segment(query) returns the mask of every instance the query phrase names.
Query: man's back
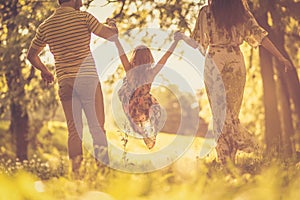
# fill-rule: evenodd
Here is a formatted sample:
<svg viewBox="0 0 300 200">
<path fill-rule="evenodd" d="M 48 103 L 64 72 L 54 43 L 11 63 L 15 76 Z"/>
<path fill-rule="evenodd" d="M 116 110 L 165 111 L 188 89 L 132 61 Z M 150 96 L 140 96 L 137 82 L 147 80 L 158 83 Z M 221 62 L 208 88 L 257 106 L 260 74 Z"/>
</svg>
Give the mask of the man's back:
<svg viewBox="0 0 300 200">
<path fill-rule="evenodd" d="M 32 44 L 42 48 L 45 44 L 49 44 L 50 50 L 54 56 L 58 80 L 66 78 L 76 77 L 79 69 L 81 75 L 95 76 L 97 75 L 94 61 L 91 55 L 90 46 L 91 32 L 99 32 L 103 25 L 97 21 L 92 15 L 86 12 L 76 10 L 70 7 L 60 7 L 43 23 L 38 27 L 36 38 L 34 39 Z"/>
<path fill-rule="evenodd" d="M 58 79 L 59 89 L 59 95 L 67 123 L 68 129 L 68 150 L 69 156 L 72 161 L 72 172 L 78 172 L 82 159 L 82 138 L 83 130 L 82 113 L 84 110 L 88 123 L 93 142 L 95 159 L 109 165 L 109 158 L 106 149 L 108 148 L 104 125 L 105 120 L 103 98 L 101 85 L 89 47 L 91 35 L 91 32 L 104 39 L 109 40 L 117 35 L 119 30 L 114 26 L 107 26 L 102 24 L 94 17 L 90 13 L 79 11 L 82 4 L 82 0 L 58 0 L 60 7 L 55 11 L 53 15 L 40 25 L 28 51 L 27 57 L 31 64 L 41 72 L 41 76 L 47 85 L 53 83 L 54 79 L 53 73 L 49 70 L 41 60 L 39 54 L 48 43 L 51 51 L 54 55 L 56 67 L 56 74 Z"/>
</svg>

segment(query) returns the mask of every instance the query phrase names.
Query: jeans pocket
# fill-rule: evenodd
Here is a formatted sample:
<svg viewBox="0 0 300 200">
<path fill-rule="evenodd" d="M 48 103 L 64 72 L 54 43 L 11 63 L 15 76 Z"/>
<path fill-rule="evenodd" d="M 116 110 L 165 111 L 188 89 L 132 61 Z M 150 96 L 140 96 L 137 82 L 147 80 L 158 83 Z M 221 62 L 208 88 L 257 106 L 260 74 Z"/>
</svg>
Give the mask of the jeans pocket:
<svg viewBox="0 0 300 200">
<path fill-rule="evenodd" d="M 58 93 L 61 101 L 71 100 L 72 98 L 73 88 L 71 80 L 61 80 L 59 84 L 59 88 Z"/>
</svg>

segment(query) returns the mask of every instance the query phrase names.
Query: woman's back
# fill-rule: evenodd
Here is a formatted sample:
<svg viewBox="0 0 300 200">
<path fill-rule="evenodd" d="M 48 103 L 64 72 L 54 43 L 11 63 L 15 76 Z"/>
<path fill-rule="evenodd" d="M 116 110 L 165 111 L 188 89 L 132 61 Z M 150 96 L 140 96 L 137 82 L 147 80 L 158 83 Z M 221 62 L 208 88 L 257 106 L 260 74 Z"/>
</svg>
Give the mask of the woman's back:
<svg viewBox="0 0 300 200">
<path fill-rule="evenodd" d="M 258 25 L 255 19 L 252 14 L 248 12 L 249 19 L 242 23 L 232 27 L 228 32 L 225 28 L 220 28 L 217 24 L 214 15 L 209 6 L 204 6 L 200 11 L 192 37 L 198 42 L 206 49 L 210 46 L 219 46 L 223 47 L 230 46 L 238 46 L 242 44 L 244 40 L 252 46 L 255 47 L 259 45 L 264 37 L 267 35 L 267 32 Z"/>
</svg>

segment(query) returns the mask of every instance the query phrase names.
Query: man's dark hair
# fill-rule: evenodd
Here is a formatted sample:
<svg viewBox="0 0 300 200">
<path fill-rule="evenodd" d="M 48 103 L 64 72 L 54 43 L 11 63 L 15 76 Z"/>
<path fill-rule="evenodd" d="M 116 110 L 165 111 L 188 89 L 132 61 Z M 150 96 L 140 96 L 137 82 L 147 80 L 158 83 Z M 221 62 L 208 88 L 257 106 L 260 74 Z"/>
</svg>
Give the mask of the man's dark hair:
<svg viewBox="0 0 300 200">
<path fill-rule="evenodd" d="M 71 0 L 58 0 L 59 5 L 60 5 L 65 2 L 69 2 Z"/>
</svg>

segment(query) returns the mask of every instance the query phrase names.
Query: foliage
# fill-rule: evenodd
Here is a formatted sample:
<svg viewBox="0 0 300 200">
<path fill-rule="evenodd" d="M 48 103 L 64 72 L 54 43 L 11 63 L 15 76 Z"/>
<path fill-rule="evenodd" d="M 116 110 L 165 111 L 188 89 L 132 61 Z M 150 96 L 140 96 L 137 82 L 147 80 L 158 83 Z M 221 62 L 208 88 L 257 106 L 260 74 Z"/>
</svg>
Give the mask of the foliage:
<svg viewBox="0 0 300 200">
<path fill-rule="evenodd" d="M 28 141 L 35 141 L 35 136 L 41 127 L 43 123 L 51 118 L 57 106 L 57 102 L 56 87 L 48 87 L 42 81 L 40 76 L 32 66 L 30 67 L 26 58 L 27 50 L 38 26 L 45 18 L 51 14 L 54 8 L 55 2 L 49 2 L 24 0 L 18 1 L 1 1 L 0 8 L 1 12 L 0 31 L 1 42 L 0 55 L 0 70 L 1 74 L 0 79 L 0 83 L 1 89 L 0 94 L 1 98 L 0 103 L 0 118 L 10 117 L 11 122 L 10 127 L 10 131 L 16 140 L 16 146 L 17 156 L 21 159 L 26 159 L 27 153 Z M 48 66 L 53 72 L 54 66 Z"/>
<path fill-rule="evenodd" d="M 55 4 L 48 2 L 45 3 L 36 1 L 1 1 L 1 11 L 4 15 L 1 19 L 1 28 L 0 32 L 1 38 L 1 75 L 1 96 L 1 109 L 5 111 L 9 109 L 10 101 L 19 101 L 16 103 L 23 105 L 23 108 L 31 113 L 39 113 L 40 115 L 35 117 L 35 119 L 39 119 L 44 116 L 49 116 L 49 112 L 55 104 L 55 88 L 46 86 L 42 81 L 38 73 L 33 68 L 29 66 L 26 57 L 27 50 L 38 26 L 53 10 Z M 20 94 L 24 88 L 27 93 L 24 95 Z M 49 107 L 46 109 L 41 109 L 41 108 Z M 15 16 L 11 14 L 15 12 Z M 1 112 L 2 116 L 5 112 Z M 53 70 L 53 67 L 48 66 Z M 12 81 L 13 78 L 16 81 Z"/>
<path fill-rule="evenodd" d="M 203 5 L 205 1 L 201 0 L 197 3 L 193 1 L 186 0 L 154 1 L 126 0 L 118 1 L 120 9 L 115 11 L 115 18 L 120 21 L 120 28 L 124 30 L 129 30 L 138 27 L 144 27 L 150 24 L 155 24 L 152 22 L 158 22 L 160 28 L 166 29 L 171 28 L 178 29 L 187 29 L 191 34 L 191 26 L 195 21 L 195 17 L 199 9 L 200 5 Z M 115 1 L 107 1 L 108 3 Z"/>
<path fill-rule="evenodd" d="M 52 152 L 57 151 L 64 139 L 60 137 L 60 140 L 55 140 L 45 148 L 45 146 L 38 155 L 32 155 L 28 161 L 21 162 L 16 159 L 7 157 L 5 153 L 1 147 L 0 159 L 0 199 L 72 199 L 85 200 L 100 199 L 106 200 L 118 199 L 122 200 L 143 199 L 222 199 L 282 199 L 297 200 L 299 193 L 300 165 L 291 160 L 271 160 L 254 157 L 253 155 L 239 155 L 237 161 L 237 165 L 230 164 L 223 166 L 216 162 L 213 157 L 201 159 L 195 157 L 181 158 L 172 164 L 160 170 L 154 172 L 141 174 L 127 173 L 122 172 L 111 169 L 104 166 L 98 166 L 90 155 L 85 150 L 84 161 L 77 175 L 70 173 L 70 162 L 68 162 L 64 154 L 46 157 L 48 149 Z M 56 123 L 52 122 L 48 127 L 51 131 L 59 136 L 62 130 L 67 128 L 61 126 L 61 123 Z M 1 140 L 0 147 L 5 141 Z M 5 128 L 5 124 L 1 125 Z"/>
<path fill-rule="evenodd" d="M 155 172 L 144 174 L 130 174 L 117 171 L 103 167 L 99 168 L 90 160 L 86 160 L 81 169 L 81 178 L 66 174 L 61 176 L 60 172 L 54 171 L 50 172 L 41 168 L 37 172 L 34 165 L 27 170 L 22 163 L 14 173 L 9 175 L 3 173 L 3 168 L 0 167 L 0 197 L 3 199 L 75 199 L 120 199 L 124 200 L 129 199 L 215 199 L 285 199 L 294 200 L 298 199 L 300 174 L 299 173 L 299 166 L 283 162 L 255 162 L 251 159 L 237 166 L 229 165 L 223 167 L 216 163 L 202 160 L 189 161 L 189 166 L 179 160 L 174 164 L 163 169 Z M 54 176 L 41 176 L 41 175 L 53 174 Z M 255 166 L 254 172 L 249 166 Z"/>
</svg>

